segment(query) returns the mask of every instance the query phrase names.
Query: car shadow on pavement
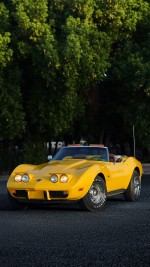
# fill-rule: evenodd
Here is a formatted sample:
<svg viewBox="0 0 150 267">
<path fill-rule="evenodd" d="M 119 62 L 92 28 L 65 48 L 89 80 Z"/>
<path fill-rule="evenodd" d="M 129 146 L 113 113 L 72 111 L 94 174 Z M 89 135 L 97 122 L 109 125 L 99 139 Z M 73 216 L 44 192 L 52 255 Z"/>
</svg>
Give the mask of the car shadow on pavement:
<svg viewBox="0 0 150 267">
<path fill-rule="evenodd" d="M 114 201 L 115 202 L 124 202 L 125 200 L 124 196 L 122 195 L 124 194 L 119 194 L 121 195 L 117 195 L 108 197 L 107 201 L 110 202 Z"/>
<path fill-rule="evenodd" d="M 4 211 L 5 209 L 5 211 L 9 210 L 13 210 L 13 208 L 10 204 L 6 194 L 0 194 L 0 211 Z"/>
<path fill-rule="evenodd" d="M 74 203 L 64 204 L 36 204 L 34 203 L 26 205 L 23 207 L 16 207 L 11 204 L 7 196 L 7 194 L 3 193 L 4 194 L 0 194 L 0 211 L 19 210 L 41 210 L 60 211 L 70 211 L 68 210 L 75 211 L 83 211 L 78 205 Z"/>
<path fill-rule="evenodd" d="M 7 194 L 0 194 L 0 211 L 7 211 L 12 210 L 10 211 L 21 210 L 40 210 L 59 211 L 82 211 L 83 213 L 83 209 L 80 207 L 78 203 L 67 203 L 63 204 L 59 203 L 55 204 L 37 204 L 33 203 L 25 206 L 22 208 L 16 207 L 11 204 L 7 196 Z M 124 197 L 120 195 L 112 197 L 110 197 L 108 199 L 107 205 L 109 206 L 113 205 L 113 206 L 125 201 Z M 90 212 L 88 211 L 84 211 L 85 212 Z"/>
</svg>

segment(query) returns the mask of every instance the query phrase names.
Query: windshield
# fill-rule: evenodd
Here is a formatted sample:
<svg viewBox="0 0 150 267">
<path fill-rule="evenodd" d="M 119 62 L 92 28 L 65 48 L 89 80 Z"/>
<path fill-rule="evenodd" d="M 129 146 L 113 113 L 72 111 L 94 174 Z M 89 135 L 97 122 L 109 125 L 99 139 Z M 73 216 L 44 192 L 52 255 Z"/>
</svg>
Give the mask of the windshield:
<svg viewBox="0 0 150 267">
<path fill-rule="evenodd" d="M 53 160 L 73 159 L 82 159 L 93 160 L 108 161 L 108 155 L 107 148 L 105 147 L 93 147 L 87 146 L 89 147 L 78 146 L 80 147 L 65 147 L 61 148 L 53 158 Z"/>
</svg>

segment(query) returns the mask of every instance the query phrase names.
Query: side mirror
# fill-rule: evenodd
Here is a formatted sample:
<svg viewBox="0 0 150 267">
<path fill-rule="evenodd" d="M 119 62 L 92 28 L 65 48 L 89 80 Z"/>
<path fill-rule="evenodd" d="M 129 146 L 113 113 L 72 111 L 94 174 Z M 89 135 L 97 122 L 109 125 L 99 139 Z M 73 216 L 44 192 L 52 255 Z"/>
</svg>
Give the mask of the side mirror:
<svg viewBox="0 0 150 267">
<path fill-rule="evenodd" d="M 49 160 L 47 161 L 51 161 L 52 159 L 52 155 L 48 155 L 47 159 Z"/>
</svg>

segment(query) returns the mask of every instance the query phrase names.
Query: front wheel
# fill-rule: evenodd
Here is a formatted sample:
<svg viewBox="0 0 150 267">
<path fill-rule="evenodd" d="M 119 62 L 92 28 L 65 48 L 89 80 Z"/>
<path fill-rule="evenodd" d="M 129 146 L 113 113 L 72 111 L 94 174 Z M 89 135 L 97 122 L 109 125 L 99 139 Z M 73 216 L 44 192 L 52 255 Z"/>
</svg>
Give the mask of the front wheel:
<svg viewBox="0 0 150 267">
<path fill-rule="evenodd" d="M 124 196 L 127 201 L 134 202 L 138 201 L 140 197 L 141 191 L 141 181 L 139 173 L 136 170 L 134 171 L 132 176 L 128 187 L 124 194 Z"/>
<path fill-rule="evenodd" d="M 107 193 L 106 186 L 105 182 L 102 177 L 98 176 L 97 176 L 93 182 L 93 183 L 91 187 L 87 193 L 80 201 L 80 205 L 83 209 L 91 211 L 99 211 L 103 209 L 106 203 L 107 199 Z"/>
</svg>

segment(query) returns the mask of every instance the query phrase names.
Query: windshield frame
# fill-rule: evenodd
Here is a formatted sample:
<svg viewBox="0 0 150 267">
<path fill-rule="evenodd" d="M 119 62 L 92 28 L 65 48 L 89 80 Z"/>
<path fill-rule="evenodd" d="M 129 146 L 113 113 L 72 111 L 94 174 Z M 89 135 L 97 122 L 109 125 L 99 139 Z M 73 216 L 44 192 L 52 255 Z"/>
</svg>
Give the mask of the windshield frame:
<svg viewBox="0 0 150 267">
<path fill-rule="evenodd" d="M 108 162 L 109 160 L 108 152 L 108 148 L 107 147 L 97 146 L 64 146 L 56 153 L 52 160 L 52 161 L 59 160 L 63 160 L 68 159 L 72 160 L 77 159 L 96 160 L 98 160 Z"/>
</svg>

